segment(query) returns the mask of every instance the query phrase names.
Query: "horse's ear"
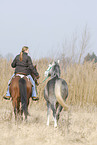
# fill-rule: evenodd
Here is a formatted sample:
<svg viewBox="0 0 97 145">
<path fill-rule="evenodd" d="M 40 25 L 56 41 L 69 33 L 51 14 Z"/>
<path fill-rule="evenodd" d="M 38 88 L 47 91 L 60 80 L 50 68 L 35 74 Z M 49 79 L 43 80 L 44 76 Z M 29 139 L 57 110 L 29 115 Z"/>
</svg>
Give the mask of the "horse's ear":
<svg viewBox="0 0 97 145">
<path fill-rule="evenodd" d="M 59 65 L 60 60 L 56 61 L 58 62 Z"/>
</svg>

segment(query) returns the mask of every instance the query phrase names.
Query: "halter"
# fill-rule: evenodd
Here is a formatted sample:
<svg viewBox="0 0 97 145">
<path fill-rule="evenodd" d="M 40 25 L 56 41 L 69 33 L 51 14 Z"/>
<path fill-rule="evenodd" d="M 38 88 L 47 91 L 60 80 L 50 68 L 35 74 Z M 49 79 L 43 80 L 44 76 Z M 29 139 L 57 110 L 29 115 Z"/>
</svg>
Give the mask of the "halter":
<svg viewBox="0 0 97 145">
<path fill-rule="evenodd" d="M 53 66 L 54 65 L 48 64 L 50 65 L 49 68 L 44 72 L 49 72 Z"/>
<path fill-rule="evenodd" d="M 49 68 L 44 72 L 47 72 L 48 73 L 54 65 L 49 64 Z M 41 83 L 38 84 L 40 84 L 44 83 L 49 77 L 48 75 Z M 59 62 L 59 61 L 58 60 L 58 62 Z"/>
<path fill-rule="evenodd" d="M 38 84 L 40 84 L 44 83 L 49 77 L 48 75 L 41 83 Z M 48 68 L 45 72 L 49 72 L 53 66 L 53 64 L 50 68 L 49 66 L 49 70 Z"/>
</svg>

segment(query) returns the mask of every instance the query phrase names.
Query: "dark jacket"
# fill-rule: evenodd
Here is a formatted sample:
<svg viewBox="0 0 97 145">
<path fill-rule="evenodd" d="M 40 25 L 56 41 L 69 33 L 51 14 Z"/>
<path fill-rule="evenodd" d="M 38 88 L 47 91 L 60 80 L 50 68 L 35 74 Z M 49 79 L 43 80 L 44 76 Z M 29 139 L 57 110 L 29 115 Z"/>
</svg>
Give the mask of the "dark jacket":
<svg viewBox="0 0 97 145">
<path fill-rule="evenodd" d="M 15 73 L 22 73 L 28 75 L 30 74 L 31 76 L 32 72 L 35 76 L 39 76 L 38 72 L 37 71 L 34 67 L 30 56 L 28 56 L 28 54 L 24 52 L 23 53 L 23 59 L 24 60 L 20 61 L 20 55 L 17 55 L 13 61 L 11 65 L 14 69 L 15 67 Z"/>
</svg>

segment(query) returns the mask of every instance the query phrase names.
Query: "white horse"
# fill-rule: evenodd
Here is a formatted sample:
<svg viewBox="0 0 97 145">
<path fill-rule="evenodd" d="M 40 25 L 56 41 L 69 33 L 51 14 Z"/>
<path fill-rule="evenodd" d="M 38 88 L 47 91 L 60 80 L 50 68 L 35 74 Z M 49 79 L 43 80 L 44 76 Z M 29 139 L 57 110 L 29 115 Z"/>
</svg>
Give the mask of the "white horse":
<svg viewBox="0 0 97 145">
<path fill-rule="evenodd" d="M 59 60 L 58 62 L 52 62 L 51 65 L 50 63 L 48 68 L 45 72 L 45 75 L 46 77 L 51 76 L 51 78 L 47 83 L 44 90 L 44 97 L 47 103 L 47 125 L 49 126 L 50 108 L 51 110 L 52 108 L 54 120 L 54 127 L 57 127 L 57 122 L 59 119 L 60 112 L 61 112 L 63 108 L 66 110 L 68 110 L 68 107 L 65 103 L 66 99 L 68 96 L 68 87 L 66 81 L 60 78 L 60 71 L 59 62 L 58 64 Z"/>
</svg>

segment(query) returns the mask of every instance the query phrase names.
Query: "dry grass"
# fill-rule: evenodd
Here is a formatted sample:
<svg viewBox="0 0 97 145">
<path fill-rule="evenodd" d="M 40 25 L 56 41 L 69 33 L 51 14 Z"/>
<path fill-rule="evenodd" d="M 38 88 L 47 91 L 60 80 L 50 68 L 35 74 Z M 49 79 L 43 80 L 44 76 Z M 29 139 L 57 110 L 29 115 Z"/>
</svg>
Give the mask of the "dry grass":
<svg viewBox="0 0 97 145">
<path fill-rule="evenodd" d="M 50 125 L 48 128 L 46 125 L 47 118 L 46 103 L 43 97 L 43 91 L 46 84 L 47 80 L 43 83 L 41 83 L 38 87 L 38 94 L 40 98 L 40 102 L 30 102 L 29 109 L 30 116 L 28 117 L 28 121 L 27 123 L 23 122 L 15 122 L 13 112 L 12 102 L 3 100 L 2 99 L 3 94 L 6 92 L 8 81 L 12 74 L 13 74 L 13 70 L 10 66 L 11 62 L 7 62 L 6 59 L 0 59 L 0 114 L 0 145 L 18 145 L 28 145 L 32 144 L 37 145 L 35 144 L 43 145 L 41 144 L 50 145 L 48 144 L 55 145 L 60 145 L 58 144 L 65 145 L 96 145 L 97 143 L 97 64 L 92 63 L 94 62 L 82 64 L 76 64 L 68 66 L 65 72 L 65 66 L 63 67 L 60 63 L 61 69 L 61 77 L 65 79 L 67 81 L 69 89 L 69 96 L 67 100 L 67 102 L 71 107 L 70 111 L 68 112 L 62 111 L 58 125 L 59 126 L 55 129 L 54 130 L 52 118 L 50 120 Z M 43 74 L 46 69 L 49 62 L 47 59 L 42 59 L 38 61 L 37 60 L 39 75 L 40 73 L 40 82 L 41 82 L 45 79 Z"/>
<path fill-rule="evenodd" d="M 66 80 L 67 83 L 69 88 L 69 96 L 67 102 L 71 105 L 79 105 L 81 106 L 90 104 L 97 105 L 97 64 L 96 64 L 92 62 L 87 62 L 83 64 L 79 64 L 69 65 L 65 71 L 65 66 L 63 67 L 60 63 L 61 69 L 61 77 Z M 1 59 L 0 60 L 0 96 L 3 96 L 6 92 L 7 87 L 8 83 L 9 80 L 14 71 L 11 67 L 11 65 L 10 67 L 11 61 L 7 62 L 7 60 L 3 58 Z M 37 63 L 38 71 L 40 75 L 40 84 L 37 89 L 38 90 L 38 94 L 40 98 L 41 101 L 44 100 L 43 97 L 43 91 L 46 84 L 49 79 L 44 82 L 42 81 L 45 79 L 44 75 L 44 71 L 46 70 L 48 65 L 51 60 L 47 60 L 46 58 L 43 58 L 33 63 Z"/>
<path fill-rule="evenodd" d="M 78 64 L 70 65 L 66 68 L 66 72 L 65 70 L 65 66 L 63 67 L 60 63 L 61 69 L 61 77 L 66 80 L 67 83 L 69 88 L 69 95 L 67 103 L 68 102 L 71 106 L 71 104 L 74 105 L 76 104 L 81 106 L 85 104 L 93 104 L 97 105 L 97 64 L 96 64 L 92 62 L 87 62 L 83 64 Z M 9 62 L 6 61 L 6 59 L 1 59 L 0 62 L 0 95 L 3 96 L 6 91 L 8 83 L 9 78 L 10 78 L 13 73 L 13 70 L 10 65 L 11 63 L 11 61 Z M 44 75 L 44 71 L 46 70 L 48 65 L 50 61 L 45 58 L 44 58 L 37 61 L 38 66 L 38 71 L 40 75 L 40 84 L 37 89 L 38 89 L 38 94 L 40 98 L 40 100 L 43 100 L 43 91 L 46 84 L 48 80 L 47 79 L 44 83 L 43 80 L 45 79 Z"/>
<path fill-rule="evenodd" d="M 58 127 L 54 129 L 54 124 L 52 120 L 52 114 L 50 120 L 50 125 L 48 128 L 46 125 L 47 116 L 45 115 L 47 114 L 46 109 L 46 105 L 41 105 L 41 102 L 35 103 L 37 102 L 30 103 L 29 110 L 30 115 L 28 118 L 28 122 L 15 122 L 13 113 L 12 108 L 12 103 L 7 101 L 2 101 L 2 105 L 0 105 L 0 145 L 18 145 L 33 145 L 31 144 L 38 145 L 36 144 L 43 145 L 41 144 L 50 145 L 48 144 L 55 145 L 60 145 L 58 144 L 65 145 L 96 145 L 97 143 L 97 108 L 91 105 L 89 109 L 85 108 L 71 107 L 71 111 L 69 113 L 64 111 L 62 112 L 58 123 Z M 69 121 L 69 126 L 68 124 Z"/>
<path fill-rule="evenodd" d="M 76 104 L 81 106 L 84 105 L 93 104 L 97 105 L 97 64 L 96 64 L 92 62 L 91 63 L 87 62 L 83 64 L 75 64 L 67 67 L 67 69 L 65 73 L 63 69 L 62 72 L 62 77 L 67 81 L 69 89 L 69 96 L 68 100 L 69 104 L 75 105 Z"/>
<path fill-rule="evenodd" d="M 7 87 L 8 83 L 9 80 L 13 73 L 13 70 L 10 65 L 11 63 L 11 59 L 8 63 L 6 59 L 2 58 L 0 58 L 0 96 L 3 96 L 6 92 Z"/>
</svg>

